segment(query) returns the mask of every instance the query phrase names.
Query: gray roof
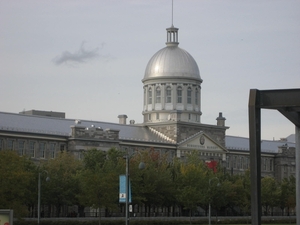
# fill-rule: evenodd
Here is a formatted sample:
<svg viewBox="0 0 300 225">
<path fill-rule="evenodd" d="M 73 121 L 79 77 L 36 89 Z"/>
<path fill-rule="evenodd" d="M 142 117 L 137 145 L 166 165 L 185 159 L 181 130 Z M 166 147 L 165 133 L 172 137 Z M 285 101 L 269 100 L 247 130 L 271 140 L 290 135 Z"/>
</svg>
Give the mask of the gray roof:
<svg viewBox="0 0 300 225">
<path fill-rule="evenodd" d="M 169 46 L 160 50 L 155 54 L 153 56 L 149 61 L 146 68 L 145 73 L 144 80 L 152 78 L 159 78 L 163 77 L 172 78 L 186 78 L 195 79 L 201 81 L 199 69 L 197 64 L 193 57 L 186 51 L 176 46 Z"/>
<path fill-rule="evenodd" d="M 19 114 L 14 113 L 0 112 L 0 130 L 6 131 L 25 132 L 36 134 L 52 135 L 68 137 L 71 133 L 71 126 L 75 126 L 78 119 L 69 119 L 52 117 L 48 117 Z M 80 126 L 89 127 L 93 126 L 100 127 L 104 130 L 109 129 L 120 130 L 119 136 L 120 140 L 127 141 L 134 141 L 169 144 L 174 144 L 170 141 L 165 139 L 151 131 L 147 126 L 139 125 L 123 124 L 104 122 L 98 121 L 80 120 Z M 244 137 L 232 136 L 225 136 L 226 149 L 230 150 L 245 151 L 245 152 L 249 151 L 249 139 Z M 277 141 L 263 140 L 261 142 L 261 150 L 265 153 L 277 153 L 279 146 L 287 145 L 291 147 L 295 147 L 295 143 L 288 140 Z"/>
<path fill-rule="evenodd" d="M 0 112 L 0 130 L 12 131 L 19 132 L 26 132 L 38 134 L 54 135 L 63 136 L 70 136 L 71 132 L 71 128 L 69 127 L 76 125 L 77 119 L 70 119 L 51 117 L 36 116 L 12 113 Z M 104 122 L 96 121 L 80 120 L 80 126 L 89 127 L 93 125 L 96 127 L 100 127 L 104 130 L 109 129 L 119 130 L 119 136 L 120 140 L 131 140 L 145 142 L 163 143 L 170 144 L 171 142 L 159 136 L 151 131 L 148 127 L 139 125 L 121 124 Z"/>
<path fill-rule="evenodd" d="M 229 150 L 248 151 L 249 151 L 249 138 L 234 136 L 226 136 L 225 138 L 226 148 Z M 290 147 L 295 147 L 295 143 L 281 140 L 261 140 L 261 151 L 265 153 L 278 153 L 278 147 L 285 145 L 289 146 Z"/>
</svg>

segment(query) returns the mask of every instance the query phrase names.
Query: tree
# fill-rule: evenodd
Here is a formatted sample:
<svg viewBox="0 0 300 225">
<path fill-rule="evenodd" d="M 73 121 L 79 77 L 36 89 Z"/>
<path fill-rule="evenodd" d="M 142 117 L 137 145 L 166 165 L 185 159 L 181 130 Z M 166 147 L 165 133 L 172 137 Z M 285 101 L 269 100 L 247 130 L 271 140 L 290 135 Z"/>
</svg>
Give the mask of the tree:
<svg viewBox="0 0 300 225">
<path fill-rule="evenodd" d="M 90 206 L 99 210 L 102 208 L 108 209 L 108 210 L 117 208 L 118 196 L 118 182 L 120 171 L 120 160 L 122 153 L 116 149 L 112 148 L 106 153 L 102 151 L 94 149 L 88 150 L 84 155 L 84 170 L 79 174 L 80 182 L 80 186 L 82 193 L 80 197 L 80 201 L 83 205 Z M 99 212 L 99 224 L 101 224 L 101 215 Z"/>
<path fill-rule="evenodd" d="M 20 157 L 16 152 L 12 151 L 0 151 L 0 198 L 0 208 L 13 209 L 16 216 L 22 216 L 27 215 L 26 203 L 28 202 L 28 194 L 31 189 L 30 185 L 32 180 L 34 180 L 34 174 L 32 170 L 34 166 L 28 159 L 24 157 Z"/>
<path fill-rule="evenodd" d="M 250 213 L 251 200 L 250 189 L 250 175 L 249 170 L 244 173 L 246 174 L 238 175 L 240 174 L 227 176 L 224 179 L 223 185 L 225 186 L 224 193 L 222 194 L 224 194 L 226 198 L 225 203 L 226 201 L 226 206 L 231 214 L 236 215 L 246 215 Z"/>
<path fill-rule="evenodd" d="M 206 165 L 197 157 L 197 153 L 193 152 L 190 156 L 187 157 L 187 162 L 181 164 L 180 170 L 180 174 L 178 178 L 178 184 L 179 182 L 177 193 L 177 197 L 179 201 L 184 207 L 184 209 L 190 210 L 189 211 L 190 220 L 193 213 L 197 208 L 198 205 L 204 205 L 208 195 L 207 191 L 207 181 L 208 181 L 206 176 L 209 171 Z"/>
<path fill-rule="evenodd" d="M 295 178 L 296 177 L 292 176 L 288 178 L 284 178 L 280 183 L 279 189 L 280 189 L 279 197 L 279 201 L 280 207 L 282 211 L 282 215 L 284 215 L 284 209 L 287 208 L 288 210 L 288 216 L 290 208 L 294 208 L 296 205 L 296 195 Z"/>
<path fill-rule="evenodd" d="M 174 184 L 172 180 L 170 164 L 167 159 L 168 155 L 166 154 L 161 154 L 153 149 L 148 150 L 150 151 L 144 151 L 138 152 L 141 154 L 134 154 L 130 161 L 130 174 L 132 185 L 133 204 L 143 203 L 145 206 L 145 211 L 146 215 L 150 216 L 150 209 L 152 208 L 155 210 L 156 207 L 162 207 L 166 206 L 169 207 L 175 201 L 174 196 Z M 138 166 L 141 161 L 145 162 L 146 168 L 142 170 L 138 170 Z"/>
<path fill-rule="evenodd" d="M 265 209 L 265 214 L 267 215 L 271 207 L 272 210 L 274 208 L 272 207 L 278 206 L 279 198 L 279 189 L 277 185 L 276 180 L 272 177 L 263 177 L 261 181 L 261 203 L 262 205 Z"/>
<path fill-rule="evenodd" d="M 75 175 L 81 170 L 82 166 L 82 162 L 78 160 L 71 154 L 67 152 L 61 152 L 56 158 L 52 160 L 48 160 L 40 169 L 42 176 L 42 180 L 44 181 L 46 176 L 50 177 L 50 182 L 42 182 L 42 189 L 43 191 L 41 197 L 42 202 L 46 202 L 56 206 L 56 216 L 59 217 L 61 213 L 61 207 L 65 205 L 69 206 L 72 205 L 78 204 L 79 182 L 79 178 Z M 63 212 L 63 216 L 67 216 L 67 212 Z M 44 172 L 45 170 L 46 174 Z"/>
</svg>

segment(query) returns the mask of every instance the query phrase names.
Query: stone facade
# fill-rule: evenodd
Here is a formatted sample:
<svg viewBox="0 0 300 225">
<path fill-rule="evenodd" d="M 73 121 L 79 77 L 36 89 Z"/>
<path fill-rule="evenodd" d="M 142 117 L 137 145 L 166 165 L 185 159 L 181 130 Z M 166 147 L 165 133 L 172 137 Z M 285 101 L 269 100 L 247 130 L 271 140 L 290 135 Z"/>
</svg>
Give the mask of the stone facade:
<svg viewBox="0 0 300 225">
<path fill-rule="evenodd" d="M 104 130 L 100 127 L 98 127 L 92 126 L 88 128 L 83 126 L 79 126 L 78 125 L 74 126 L 71 126 L 71 136 L 69 137 L 68 146 L 68 150 L 74 153 L 74 155 L 78 158 L 82 158 L 82 152 L 86 151 L 90 149 L 95 149 L 105 151 L 109 150 L 111 148 L 115 148 L 119 149 L 120 148 L 119 141 L 119 130 L 108 129 Z"/>
<path fill-rule="evenodd" d="M 155 124 L 149 124 L 148 126 L 154 129 L 168 137 L 177 143 L 179 143 L 187 139 L 197 133 L 201 131 L 205 132 L 208 135 L 218 143 L 223 146 L 225 147 L 225 133 L 227 128 L 229 127 L 221 126 L 208 125 L 197 123 L 189 123 L 178 121 L 180 122 L 171 122 Z"/>
</svg>

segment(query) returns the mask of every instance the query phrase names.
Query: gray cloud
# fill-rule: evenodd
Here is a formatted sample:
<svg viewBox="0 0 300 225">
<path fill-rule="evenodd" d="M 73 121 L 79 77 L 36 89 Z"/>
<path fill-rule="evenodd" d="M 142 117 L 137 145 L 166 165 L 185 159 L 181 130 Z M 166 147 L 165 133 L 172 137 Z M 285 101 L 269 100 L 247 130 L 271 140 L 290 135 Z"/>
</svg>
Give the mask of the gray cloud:
<svg viewBox="0 0 300 225">
<path fill-rule="evenodd" d="M 95 49 L 89 51 L 84 48 L 85 41 L 84 43 L 83 41 L 78 51 L 73 53 L 72 53 L 68 51 L 64 51 L 61 55 L 57 56 L 53 59 L 53 61 L 56 65 L 67 64 L 74 64 L 85 63 L 99 57 L 107 58 L 107 56 L 101 55 L 99 53 L 99 48 L 95 48 Z M 103 46 L 105 44 L 102 44 L 102 48 Z"/>
</svg>

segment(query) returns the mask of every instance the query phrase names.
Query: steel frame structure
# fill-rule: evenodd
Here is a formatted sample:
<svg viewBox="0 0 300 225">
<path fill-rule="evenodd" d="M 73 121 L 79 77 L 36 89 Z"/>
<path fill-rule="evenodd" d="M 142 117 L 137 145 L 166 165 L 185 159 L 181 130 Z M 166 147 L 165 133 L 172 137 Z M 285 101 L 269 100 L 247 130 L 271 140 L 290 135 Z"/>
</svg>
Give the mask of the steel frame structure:
<svg viewBox="0 0 300 225">
<path fill-rule="evenodd" d="M 261 225 L 261 216 L 262 212 L 261 201 L 261 109 L 270 109 L 277 110 L 293 123 L 295 125 L 296 155 L 296 215 L 297 225 L 300 225 L 300 89 L 290 89 L 268 90 L 263 90 L 251 89 L 250 91 L 248 108 L 249 124 L 249 133 L 250 155 L 250 164 L 251 172 L 250 170 L 251 182 L 251 215 L 252 225 Z"/>
</svg>

